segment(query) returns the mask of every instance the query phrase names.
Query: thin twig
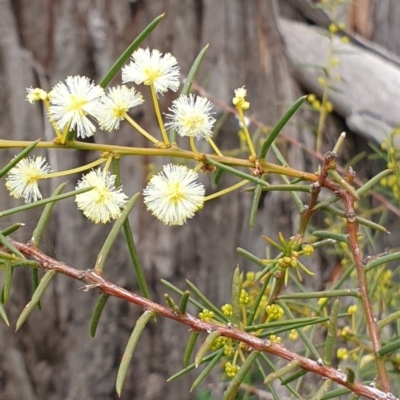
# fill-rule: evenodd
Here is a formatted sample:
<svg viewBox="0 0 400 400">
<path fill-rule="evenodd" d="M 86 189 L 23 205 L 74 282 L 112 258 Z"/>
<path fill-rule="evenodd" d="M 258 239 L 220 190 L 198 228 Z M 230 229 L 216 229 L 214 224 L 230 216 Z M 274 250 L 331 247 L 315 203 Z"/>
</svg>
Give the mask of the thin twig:
<svg viewBox="0 0 400 400">
<path fill-rule="evenodd" d="M 125 301 L 133 303 L 141 307 L 146 310 L 150 310 L 159 315 L 169 319 L 174 320 L 189 327 L 193 330 L 198 331 L 208 332 L 218 331 L 220 335 L 247 344 L 248 351 L 255 350 L 262 351 L 282 358 L 290 362 L 294 360 L 298 361 L 300 367 L 304 369 L 317 374 L 350 389 L 353 393 L 370 399 L 387 400 L 387 394 L 375 388 L 364 385 L 360 382 L 348 383 L 345 374 L 331 367 L 325 366 L 319 361 L 313 360 L 294 353 L 281 344 L 259 338 L 239 329 L 233 328 L 229 325 L 225 326 L 203 321 L 189 314 L 181 314 L 172 311 L 168 308 L 124 289 L 98 275 L 92 270 L 81 270 L 60 262 L 48 256 L 35 247 L 9 239 L 9 240 L 21 253 L 35 260 L 39 263 L 39 267 L 46 270 L 52 270 L 85 283 L 84 291 L 95 288 L 105 294 L 119 298 Z M 400 400 L 397 398 L 393 396 L 393 400 Z"/>
</svg>

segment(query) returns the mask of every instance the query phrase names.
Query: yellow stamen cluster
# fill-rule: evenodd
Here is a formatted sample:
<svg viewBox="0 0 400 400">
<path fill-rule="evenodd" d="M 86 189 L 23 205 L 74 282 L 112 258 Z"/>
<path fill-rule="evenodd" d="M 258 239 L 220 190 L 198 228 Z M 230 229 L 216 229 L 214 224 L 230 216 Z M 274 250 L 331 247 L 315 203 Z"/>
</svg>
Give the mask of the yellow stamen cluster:
<svg viewBox="0 0 400 400">
<path fill-rule="evenodd" d="M 247 290 L 242 289 L 241 292 L 239 301 L 241 305 L 246 304 L 249 302 L 249 294 L 245 291 Z"/>
<path fill-rule="evenodd" d="M 348 359 L 349 355 L 349 353 L 347 349 L 345 348 L 339 348 L 337 351 L 337 358 L 340 360 L 344 360 Z"/>
<path fill-rule="evenodd" d="M 228 339 L 224 337 L 220 336 L 213 341 L 213 342 L 210 348 L 211 348 L 212 351 L 214 351 L 223 347 Z"/>
<path fill-rule="evenodd" d="M 224 346 L 224 355 L 228 357 L 230 357 L 234 355 L 235 351 L 234 347 L 232 345 L 226 344 Z"/>
<path fill-rule="evenodd" d="M 265 310 L 268 316 L 268 320 L 270 321 L 273 320 L 277 320 L 281 319 L 284 315 L 284 311 L 279 305 L 275 304 L 271 304 L 266 306 Z"/>
<path fill-rule="evenodd" d="M 314 251 L 314 247 L 311 245 L 308 244 L 303 247 L 303 254 L 307 256 L 308 256 L 312 255 Z"/>
<path fill-rule="evenodd" d="M 340 330 L 338 335 L 345 340 L 349 338 L 352 334 L 352 331 L 350 327 L 348 326 L 346 326 Z"/>
<path fill-rule="evenodd" d="M 289 334 L 288 336 L 290 340 L 294 340 L 293 341 L 298 339 L 299 335 L 297 331 L 298 330 L 292 329 Z"/>
<path fill-rule="evenodd" d="M 225 374 L 226 374 L 228 378 L 232 378 L 236 375 L 240 368 L 238 365 L 233 364 L 229 362 L 228 361 L 225 365 Z"/>
<path fill-rule="evenodd" d="M 221 310 L 224 315 L 229 317 L 232 316 L 233 308 L 232 310 L 232 305 L 230 304 L 226 304 L 221 307 Z"/>
<path fill-rule="evenodd" d="M 349 305 L 347 312 L 352 315 L 354 315 L 357 311 L 357 307 L 358 309 L 357 305 L 351 305 L 350 307 Z"/>
<path fill-rule="evenodd" d="M 281 343 L 282 342 L 282 338 L 276 335 L 271 335 L 269 338 L 271 342 L 277 343 Z"/>
<path fill-rule="evenodd" d="M 203 309 L 203 311 L 198 314 L 199 318 L 204 321 L 206 322 L 210 322 L 213 318 L 215 313 L 207 309 Z"/>
</svg>

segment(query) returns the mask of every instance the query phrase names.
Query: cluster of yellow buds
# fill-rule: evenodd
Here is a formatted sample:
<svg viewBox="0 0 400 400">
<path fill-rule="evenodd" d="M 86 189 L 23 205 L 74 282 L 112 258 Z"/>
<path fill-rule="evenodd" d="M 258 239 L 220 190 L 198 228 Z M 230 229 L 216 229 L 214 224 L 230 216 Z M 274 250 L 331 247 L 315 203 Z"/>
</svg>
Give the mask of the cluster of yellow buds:
<svg viewBox="0 0 400 400">
<path fill-rule="evenodd" d="M 345 326 L 345 327 L 340 330 L 339 329 L 338 336 L 339 336 L 345 340 L 349 338 L 353 333 L 350 327 L 349 326 Z"/>
<path fill-rule="evenodd" d="M 318 111 L 322 110 L 322 105 L 319 99 L 316 98 L 315 94 L 311 94 L 307 96 L 307 100 L 310 104 L 314 110 Z M 328 113 L 331 113 L 333 110 L 333 104 L 329 101 L 325 101 L 323 106 L 324 110 Z M 325 77 L 319 77 L 318 79 L 318 83 L 322 86 L 326 85 L 326 81 Z"/>
<path fill-rule="evenodd" d="M 302 254 L 306 256 L 310 256 L 312 255 L 314 251 L 314 247 L 312 245 L 308 244 L 304 245 L 304 246 L 302 250 Z"/>
<path fill-rule="evenodd" d="M 280 343 L 282 342 L 282 338 L 280 336 L 274 335 L 270 335 L 269 338 L 270 341 L 276 343 Z"/>
<path fill-rule="evenodd" d="M 296 257 L 292 255 L 291 257 L 287 256 L 285 256 L 281 258 L 278 260 L 278 264 L 282 267 L 293 267 L 293 268 L 297 266 L 297 257 Z"/>
<path fill-rule="evenodd" d="M 226 337 L 220 336 L 213 341 L 213 342 L 210 348 L 211 348 L 212 352 L 213 351 L 217 350 L 225 346 L 225 342 L 226 343 L 228 339 Z"/>
<path fill-rule="evenodd" d="M 349 306 L 347 311 L 350 315 L 354 315 L 357 311 L 358 308 L 357 305 L 353 305 Z"/>
<path fill-rule="evenodd" d="M 235 352 L 235 348 L 231 345 L 229 344 L 225 344 L 224 347 L 224 355 L 228 357 L 229 357 L 233 356 Z"/>
<path fill-rule="evenodd" d="M 200 319 L 206 322 L 210 322 L 214 317 L 214 312 L 211 311 L 207 309 L 203 309 L 203 311 L 198 314 L 200 315 L 198 315 Z"/>
<path fill-rule="evenodd" d="M 298 339 L 299 335 L 297 330 L 296 329 L 292 329 L 289 334 L 288 336 L 290 340 L 294 340 L 293 341 Z"/>
<path fill-rule="evenodd" d="M 224 315 L 229 317 L 232 316 L 233 309 L 231 304 L 226 304 L 222 306 L 221 305 L 221 310 Z"/>
<path fill-rule="evenodd" d="M 344 30 L 345 28 L 345 24 L 341 22 L 337 24 L 335 23 L 331 23 L 328 28 L 330 33 L 333 34 L 337 33 L 340 30 Z"/>
<path fill-rule="evenodd" d="M 240 368 L 238 365 L 227 362 L 225 365 L 225 372 L 228 378 L 232 378 L 236 375 Z"/>
<path fill-rule="evenodd" d="M 265 309 L 268 316 L 268 321 L 281 319 L 284 315 L 284 311 L 279 305 L 275 304 L 270 304 L 272 305 L 267 305 Z"/>
<path fill-rule="evenodd" d="M 247 304 L 249 301 L 249 296 L 246 290 L 242 289 L 240 294 L 240 298 L 239 300 L 240 304 Z"/>
<path fill-rule="evenodd" d="M 345 348 L 339 348 L 337 351 L 337 358 L 340 360 L 344 360 L 348 359 L 349 355 L 349 353 L 347 349 Z"/>
</svg>

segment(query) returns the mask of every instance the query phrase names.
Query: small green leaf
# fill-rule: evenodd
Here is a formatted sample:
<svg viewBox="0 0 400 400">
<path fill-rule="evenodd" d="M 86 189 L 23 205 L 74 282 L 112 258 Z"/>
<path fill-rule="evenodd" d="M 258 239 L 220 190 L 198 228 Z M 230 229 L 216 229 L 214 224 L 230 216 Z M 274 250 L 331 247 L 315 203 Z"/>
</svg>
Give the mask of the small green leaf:
<svg viewBox="0 0 400 400">
<path fill-rule="evenodd" d="M 242 365 L 228 386 L 224 393 L 223 400 L 234 400 L 241 384 L 246 375 L 256 360 L 260 353 L 259 351 L 252 351 L 247 357 L 245 361 Z"/>
<path fill-rule="evenodd" d="M 185 368 L 189 365 L 190 360 L 194 347 L 200 334 L 200 332 L 196 331 L 194 332 L 192 332 L 189 338 L 188 343 L 186 347 L 185 354 L 184 352 L 183 364 Z"/>
<path fill-rule="evenodd" d="M 196 367 L 195 363 L 192 363 L 185 368 L 179 371 L 166 380 L 168 381 L 166 382 L 170 382 L 177 379 L 191 371 L 195 369 Z M 212 360 L 220 350 L 217 350 L 211 353 L 202 360 L 201 363 L 202 364 Z"/>
<path fill-rule="evenodd" d="M 96 304 L 94 311 L 93 311 L 90 323 L 90 336 L 94 338 L 95 336 L 99 321 L 102 314 L 104 308 L 109 298 L 109 296 L 103 293 L 102 292 L 99 297 Z"/>
<path fill-rule="evenodd" d="M 9 321 L 3 306 L 4 305 L 0 304 L 0 318 L 5 322 L 7 326 L 10 326 Z"/>
<path fill-rule="evenodd" d="M 215 166 L 222 170 L 246 180 L 260 185 L 264 187 L 268 187 L 269 185 L 268 183 L 261 179 L 253 176 L 244 172 L 223 164 L 217 161 L 216 161 L 209 157 L 206 157 L 206 161 L 207 163 Z"/>
<path fill-rule="evenodd" d="M 105 89 L 108 85 L 112 79 L 118 72 L 122 67 L 124 63 L 128 60 L 131 55 L 149 35 L 155 28 L 163 18 L 164 13 L 153 20 L 140 34 L 128 47 L 124 52 L 117 60 L 114 64 L 98 84 Z"/>
<path fill-rule="evenodd" d="M 5 166 L 0 170 L 0 178 L 1 178 L 6 174 L 16 165 L 32 151 L 40 141 L 40 139 L 37 140 L 33 142 L 15 157 Z"/>
<path fill-rule="evenodd" d="M 8 302 L 11 290 L 11 286 L 13 273 L 13 268 L 11 262 L 7 260 L 6 262 L 5 260 L 5 271 L 4 282 L 2 291 L 1 302 L 2 303 L 4 304 Z"/>
<path fill-rule="evenodd" d="M 205 355 L 213 343 L 215 339 L 217 339 L 220 335 L 221 334 L 217 331 L 213 331 L 213 332 L 209 334 L 199 349 L 195 357 L 195 364 L 196 368 L 200 365 Z"/>
<path fill-rule="evenodd" d="M 32 235 L 31 242 L 33 246 L 38 246 L 42 237 L 48 221 L 50 217 L 56 203 L 54 202 L 47 203 L 42 213 L 35 229 Z M 67 182 L 61 184 L 56 188 L 52 194 L 52 197 L 59 195 L 64 189 L 67 183 Z"/>
<path fill-rule="evenodd" d="M 294 299 L 305 299 L 314 298 L 337 297 L 348 297 L 346 296 L 355 297 L 360 297 L 360 293 L 358 289 L 341 289 L 337 290 L 322 291 L 314 292 L 295 293 L 285 294 L 279 295 L 279 299 L 283 300 Z"/>
<path fill-rule="evenodd" d="M 179 305 L 179 311 L 178 309 L 179 314 L 183 315 L 186 314 L 186 310 L 190 294 L 190 291 L 185 291 L 182 296 Z"/>
<path fill-rule="evenodd" d="M 164 297 L 166 301 L 169 308 L 170 308 L 173 313 L 177 312 L 178 308 L 175 303 L 173 299 L 167 294 L 164 294 Z"/>
<path fill-rule="evenodd" d="M 5 229 L 1 231 L 0 232 L 1 234 L 5 236 L 9 236 L 10 235 L 16 231 L 21 227 L 25 226 L 25 224 L 23 223 L 16 223 Z"/>
<path fill-rule="evenodd" d="M 308 371 L 304 369 L 300 369 L 300 370 L 286 378 L 281 380 L 281 385 L 285 386 L 286 385 L 303 376 L 308 373 Z"/>
<path fill-rule="evenodd" d="M 182 296 L 184 292 L 172 284 L 167 281 L 163 279 L 161 279 L 161 282 L 170 289 L 176 293 Z M 205 307 L 191 297 L 189 297 L 189 302 L 194 305 L 200 310 L 201 310 Z"/>
<path fill-rule="evenodd" d="M 340 398 L 340 396 L 344 396 L 352 392 L 350 391 L 352 390 L 345 388 L 341 388 L 332 391 L 322 396 L 321 400 L 325 400 L 336 399 Z"/>
<path fill-rule="evenodd" d="M 125 208 L 122 212 L 119 218 L 115 221 L 114 225 L 111 230 L 100 251 L 97 258 L 94 270 L 101 276 L 103 272 L 104 266 L 110 251 L 117 237 L 129 215 L 132 209 L 140 195 L 140 192 L 134 195 L 129 201 Z"/>
<path fill-rule="evenodd" d="M 197 388 L 197 387 L 211 371 L 219 361 L 222 357 L 224 354 L 224 350 L 220 349 L 218 353 L 216 355 L 212 360 L 200 374 L 192 385 L 190 389 L 190 393 L 191 392 Z"/>
<path fill-rule="evenodd" d="M 399 349 L 400 349 L 400 336 L 398 336 L 389 341 L 377 352 L 380 358 L 381 357 L 382 357 L 389 353 L 396 351 Z"/>
<path fill-rule="evenodd" d="M 0 244 L 1 244 L 5 247 L 13 254 L 18 258 L 23 259 L 25 259 L 24 255 L 21 253 L 20 252 L 4 235 L 0 233 Z"/>
<path fill-rule="evenodd" d="M 375 230 L 388 234 L 389 232 L 385 227 L 379 224 L 373 222 L 364 218 L 358 217 L 357 215 L 356 220 L 356 222 L 360 224 L 368 227 Z M 342 211 L 332 207 L 323 207 L 320 209 L 328 213 L 334 215 L 347 219 L 346 214 Z"/>
<path fill-rule="evenodd" d="M 338 314 L 339 308 L 339 299 L 336 299 L 333 304 L 329 320 L 327 334 L 325 341 L 324 351 L 323 356 L 323 361 L 325 365 L 330 366 L 333 355 L 334 346 L 337 333 Z"/>
<path fill-rule="evenodd" d="M 123 228 L 124 234 L 132 264 L 139 288 L 144 298 L 150 299 L 150 293 L 146 281 L 144 273 L 137 251 L 132 232 L 130 225 L 129 218 L 124 221 Z M 121 186 L 120 171 L 120 158 L 113 158 L 112 164 L 113 168 L 113 171 L 116 176 L 116 181 L 115 183 L 117 187 Z"/>
<path fill-rule="evenodd" d="M 282 129 L 294 114 L 300 107 L 303 103 L 307 96 L 302 96 L 290 107 L 274 127 L 269 134 L 267 138 L 264 142 L 260 152 L 259 158 L 264 160 L 266 156 L 269 149 Z"/>
<path fill-rule="evenodd" d="M 232 310 L 231 322 L 234 326 L 238 326 L 240 321 L 240 313 L 241 309 L 240 304 L 240 297 L 242 285 L 242 275 L 240 272 L 239 267 L 236 267 L 234 271 L 234 272 L 232 280 L 232 298 L 231 296 Z"/>
<path fill-rule="evenodd" d="M 223 175 L 224 171 L 221 169 L 217 168 L 214 175 L 213 182 L 216 185 L 218 185 Z"/>
<path fill-rule="evenodd" d="M 380 330 L 385 326 L 395 321 L 400 318 L 400 311 L 397 311 L 383 318 L 377 323 L 379 330 Z"/>
<path fill-rule="evenodd" d="M 41 280 L 37 288 L 33 294 L 31 301 L 27 304 L 22 312 L 19 317 L 16 324 L 16 331 L 20 329 L 20 328 L 26 320 L 38 303 L 41 297 L 55 275 L 57 271 L 53 270 L 48 270 L 44 275 Z"/>
<path fill-rule="evenodd" d="M 265 267 L 265 263 L 259 258 L 247 251 L 242 248 L 238 247 L 236 250 L 237 253 L 250 261 L 263 268 Z"/>
<path fill-rule="evenodd" d="M 312 231 L 312 235 L 320 239 L 332 239 L 338 242 L 347 243 L 348 239 L 348 234 L 339 234 L 329 231 L 322 230 Z"/>
<path fill-rule="evenodd" d="M 265 278 L 262 286 L 258 293 L 253 306 L 251 310 L 250 315 L 248 319 L 248 326 L 251 326 L 257 313 L 260 304 L 262 299 L 266 292 L 271 276 L 270 274 L 267 278 Z"/>
<path fill-rule="evenodd" d="M 396 252 L 395 252 L 376 258 L 371 261 L 367 263 L 366 268 L 367 271 L 371 271 L 370 270 L 379 266 L 390 262 L 399 260 L 400 258 L 400 251 Z"/>
<path fill-rule="evenodd" d="M 32 268 L 32 282 L 33 292 L 36 290 L 39 284 L 39 279 L 38 268 Z M 39 301 L 37 305 L 39 310 L 41 310 L 41 302 Z"/>
<path fill-rule="evenodd" d="M 130 363 L 133 353 L 141 335 L 148 322 L 153 318 L 153 312 L 147 309 L 139 318 L 136 323 L 129 340 L 124 352 L 124 354 L 120 364 L 117 376 L 116 385 L 116 390 L 119 397 L 121 395 L 122 389 Z"/>
<path fill-rule="evenodd" d="M 349 384 L 353 384 L 355 381 L 356 375 L 355 377 L 355 373 L 348 365 L 346 368 L 347 371 L 346 376 L 346 380 Z"/>
<path fill-rule="evenodd" d="M 79 194 L 84 193 L 93 189 L 93 187 L 87 187 L 89 188 L 84 188 L 76 190 L 60 195 L 55 196 L 40 200 L 36 202 L 27 204 L 20 206 L 7 210 L 0 212 L 0 217 L 2 217 L 10 215 L 31 209 L 47 204 L 53 202 L 59 201 Z"/>
<path fill-rule="evenodd" d="M 328 174 L 332 180 L 338 184 L 350 194 L 354 199 L 358 200 L 360 198 L 359 197 L 354 187 L 349 184 L 336 170 L 328 170 Z"/>
<path fill-rule="evenodd" d="M 249 226 L 251 230 L 254 226 L 256 218 L 259 205 L 259 203 L 263 189 L 262 185 L 257 185 L 255 188 L 252 202 L 251 211 L 250 209 Z M 265 174 L 261 177 L 262 180 L 265 175 L 267 174 Z"/>
<path fill-rule="evenodd" d="M 314 394 L 310 399 L 311 400 L 320 400 L 322 399 L 324 394 L 328 391 L 332 384 L 333 383 L 332 380 L 325 380 L 323 383 Z"/>
<path fill-rule="evenodd" d="M 300 363 L 296 360 L 293 360 L 290 362 L 285 366 L 273 372 L 267 376 L 264 380 L 264 384 L 268 384 L 272 383 L 275 379 L 281 378 L 286 374 L 293 371 L 295 369 L 297 369 Z"/>
</svg>

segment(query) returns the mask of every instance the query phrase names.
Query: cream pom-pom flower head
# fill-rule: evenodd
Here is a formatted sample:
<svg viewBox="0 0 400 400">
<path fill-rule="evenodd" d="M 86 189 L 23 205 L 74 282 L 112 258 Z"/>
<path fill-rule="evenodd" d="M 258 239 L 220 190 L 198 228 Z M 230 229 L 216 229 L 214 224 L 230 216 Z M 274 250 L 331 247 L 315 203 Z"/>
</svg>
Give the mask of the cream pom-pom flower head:
<svg viewBox="0 0 400 400">
<path fill-rule="evenodd" d="M 54 121 L 57 128 L 61 133 L 65 129 L 71 130 L 76 129 L 78 137 L 85 138 L 93 135 L 96 129 L 95 125 L 91 121 L 89 117 L 97 119 L 99 110 L 101 106 L 101 101 L 104 94 L 104 89 L 90 81 L 88 77 L 74 76 L 69 76 L 64 83 L 60 82 L 55 86 L 49 95 L 50 106 L 48 111 L 50 119 Z"/>
<path fill-rule="evenodd" d="M 205 187 L 196 181 L 198 174 L 194 171 L 184 166 L 169 164 L 163 167 L 163 171 L 152 177 L 147 186 L 143 191 L 144 201 L 149 211 L 166 225 L 183 225 L 188 218 L 192 218 L 195 212 L 203 207 L 205 196 Z"/>
<path fill-rule="evenodd" d="M 213 133 L 212 130 L 215 120 L 212 116 L 211 110 L 214 105 L 206 98 L 190 94 L 189 96 L 182 95 L 178 99 L 174 100 L 170 108 L 171 114 L 167 114 L 166 117 L 171 120 L 166 125 L 166 127 L 176 129 L 180 136 L 196 137 L 198 139 L 211 137 Z"/>
<path fill-rule="evenodd" d="M 9 190 L 11 195 L 15 198 L 24 198 L 26 203 L 34 202 L 41 199 L 42 196 L 38 187 L 38 180 L 51 171 L 51 169 L 47 162 L 45 157 L 39 156 L 35 158 L 30 157 L 22 159 L 17 165 L 10 170 L 6 179 L 5 187 Z"/>
<path fill-rule="evenodd" d="M 82 210 L 86 217 L 96 223 L 106 223 L 113 219 L 118 218 L 121 214 L 123 209 L 127 203 L 127 196 L 122 192 L 122 187 L 116 188 L 115 185 L 116 176 L 99 168 L 90 172 L 82 177 L 82 179 L 77 184 L 76 189 L 80 189 L 84 188 L 93 187 L 93 189 L 87 192 L 76 195 L 75 200 L 78 206 L 78 209 Z"/>
<path fill-rule="evenodd" d="M 130 63 L 126 66 L 122 68 L 122 79 L 123 83 L 130 82 L 134 82 L 138 84 L 152 85 L 156 93 L 163 94 L 169 90 L 177 91 L 179 87 L 179 77 L 180 73 L 176 58 L 169 53 L 162 54 L 159 50 L 155 49 L 151 51 L 149 48 L 144 49 L 139 48 L 132 54 Z"/>
<path fill-rule="evenodd" d="M 107 95 L 103 97 L 101 109 L 99 111 L 98 121 L 99 121 L 100 128 L 106 131 L 110 131 L 119 129 L 120 123 L 126 116 L 130 108 L 140 105 L 144 102 L 142 95 L 133 88 L 129 88 L 125 85 L 114 87 L 109 89 Z"/>
</svg>

